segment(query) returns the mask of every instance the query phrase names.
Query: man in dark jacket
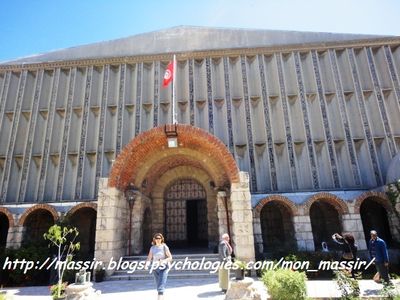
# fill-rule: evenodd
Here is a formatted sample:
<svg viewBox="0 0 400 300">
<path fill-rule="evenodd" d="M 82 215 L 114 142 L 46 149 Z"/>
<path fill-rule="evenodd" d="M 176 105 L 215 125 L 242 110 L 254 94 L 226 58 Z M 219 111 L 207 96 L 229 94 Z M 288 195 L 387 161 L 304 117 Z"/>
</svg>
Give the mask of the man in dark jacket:
<svg viewBox="0 0 400 300">
<path fill-rule="evenodd" d="M 229 279 L 230 275 L 229 268 L 225 268 L 223 264 L 231 262 L 232 248 L 229 242 L 230 238 L 228 234 L 224 233 L 221 237 L 221 240 L 219 244 L 218 251 L 221 264 L 222 263 L 219 269 L 219 285 L 223 292 L 226 293 L 228 288 L 229 288 Z"/>
<path fill-rule="evenodd" d="M 389 260 L 387 248 L 385 241 L 380 238 L 375 230 L 370 231 L 371 238 L 369 242 L 369 252 L 371 259 L 375 258 L 375 264 L 377 271 L 382 279 L 386 282 L 384 283 L 390 284 L 389 276 L 388 271 Z"/>
</svg>

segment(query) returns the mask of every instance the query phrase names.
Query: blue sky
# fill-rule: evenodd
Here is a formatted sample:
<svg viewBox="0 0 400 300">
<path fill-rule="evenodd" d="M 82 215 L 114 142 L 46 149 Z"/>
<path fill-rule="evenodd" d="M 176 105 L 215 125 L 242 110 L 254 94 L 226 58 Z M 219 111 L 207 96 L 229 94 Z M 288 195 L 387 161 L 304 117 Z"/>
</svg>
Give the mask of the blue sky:
<svg viewBox="0 0 400 300">
<path fill-rule="evenodd" d="M 146 32 L 182 25 L 288 30 L 391 35 L 400 35 L 400 0 L 232 0 L 199 0 L 195 1 L 155 0 L 140 1 L 126 0 L 1 0 L 0 5 L 0 61 L 91 43 L 119 38 Z"/>
</svg>

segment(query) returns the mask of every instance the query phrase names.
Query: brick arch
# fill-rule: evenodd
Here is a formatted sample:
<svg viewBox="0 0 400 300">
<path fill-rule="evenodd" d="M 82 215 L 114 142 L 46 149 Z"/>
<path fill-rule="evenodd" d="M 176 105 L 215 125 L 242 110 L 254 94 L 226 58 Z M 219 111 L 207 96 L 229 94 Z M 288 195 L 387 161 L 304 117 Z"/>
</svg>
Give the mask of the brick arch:
<svg viewBox="0 0 400 300">
<path fill-rule="evenodd" d="M 254 217 L 259 218 L 263 207 L 267 204 L 271 202 L 278 202 L 282 204 L 289 210 L 292 215 L 293 216 L 297 215 L 297 208 L 295 204 L 289 199 L 288 198 L 281 195 L 271 195 L 267 197 L 262 199 L 256 206 L 253 210 L 254 212 Z"/>
<path fill-rule="evenodd" d="M 149 166 L 149 159 L 159 158 L 161 156 L 169 156 L 184 152 L 189 156 L 196 158 L 201 162 L 218 177 L 222 176 L 230 183 L 239 183 L 239 170 L 235 160 L 224 144 L 216 137 L 202 129 L 188 125 L 181 124 L 177 124 L 178 142 L 180 147 L 176 148 L 168 148 L 166 135 L 164 126 L 154 128 L 140 134 L 124 147 L 114 163 L 110 173 L 108 182 L 109 186 L 124 190 L 130 182 L 136 182 L 138 175 L 144 172 Z"/>
<path fill-rule="evenodd" d="M 93 202 L 85 202 L 76 205 L 71 208 L 67 213 L 68 216 L 72 216 L 74 213 L 83 208 L 90 208 L 97 212 L 97 204 Z"/>
<path fill-rule="evenodd" d="M 33 212 L 37 210 L 45 210 L 49 212 L 53 217 L 54 221 L 57 221 L 58 217 L 58 214 L 55 208 L 52 206 L 48 204 L 37 204 L 27 209 L 22 215 L 19 219 L 18 225 L 23 226 L 25 222 L 27 217 Z"/>
<path fill-rule="evenodd" d="M 311 206 L 314 202 L 321 200 L 334 206 L 337 211 L 341 214 L 347 214 L 349 213 L 349 209 L 347 204 L 340 198 L 333 194 L 324 192 L 322 192 L 316 194 L 312 196 L 304 203 L 304 207 L 305 215 L 309 215 Z"/>
<path fill-rule="evenodd" d="M 355 201 L 354 209 L 354 213 L 359 214 L 360 214 L 360 209 L 362 202 L 368 198 L 374 198 L 374 200 L 380 204 L 385 208 L 388 213 L 392 213 L 393 212 L 393 208 L 388 197 L 387 197 L 386 193 L 382 192 L 371 191 L 367 191 L 356 198 Z"/>
<path fill-rule="evenodd" d="M 8 218 L 9 226 L 9 227 L 13 227 L 14 225 L 14 218 L 10 211 L 6 208 L 4 207 L 0 207 L 0 213 L 2 213 Z"/>
<path fill-rule="evenodd" d="M 212 192 L 212 191 L 209 185 L 209 180 L 210 180 L 209 176 L 203 169 L 190 166 L 180 166 L 169 170 L 161 176 L 154 186 L 153 192 L 153 196 L 164 197 L 164 193 L 167 188 L 177 180 L 182 179 L 193 179 L 200 183 L 204 188 L 208 197 Z"/>
</svg>

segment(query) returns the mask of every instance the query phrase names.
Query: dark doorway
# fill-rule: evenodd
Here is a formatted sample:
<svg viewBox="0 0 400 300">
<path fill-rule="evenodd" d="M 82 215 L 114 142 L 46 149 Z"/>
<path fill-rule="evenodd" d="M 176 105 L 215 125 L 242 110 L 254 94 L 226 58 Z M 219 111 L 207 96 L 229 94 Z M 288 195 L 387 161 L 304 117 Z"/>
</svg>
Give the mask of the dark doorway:
<svg viewBox="0 0 400 300">
<path fill-rule="evenodd" d="M 70 218 L 71 225 L 77 228 L 79 232 L 77 239 L 80 243 L 80 250 L 78 253 L 80 259 L 85 260 L 89 260 L 94 258 L 95 244 L 96 224 L 97 212 L 93 208 L 85 207 L 76 211 Z"/>
<path fill-rule="evenodd" d="M 206 206 L 206 200 L 188 200 L 186 206 L 186 212 L 187 234 L 187 241 L 189 246 L 207 246 L 207 233 L 205 230 L 207 229 Z"/>
<path fill-rule="evenodd" d="M 52 215 L 49 211 L 42 209 L 37 209 L 29 214 L 26 219 L 24 223 L 25 231 L 23 238 L 23 245 L 35 244 L 38 245 L 47 245 L 48 241 L 44 240 L 43 236 L 54 223 L 54 219 Z"/>
<path fill-rule="evenodd" d="M 296 249 L 294 234 L 293 218 L 288 208 L 282 204 L 276 201 L 271 201 L 264 206 L 261 211 L 260 216 L 262 234 L 263 240 L 264 252 L 270 252 L 288 250 L 292 251 Z"/>
<path fill-rule="evenodd" d="M 313 236 L 314 242 L 315 250 L 322 250 L 322 242 L 326 242 L 329 249 L 336 249 L 337 245 L 332 240 L 332 235 L 335 233 L 341 233 L 342 229 L 341 222 L 341 218 L 338 211 L 334 206 L 329 203 L 321 200 L 315 202 L 311 205 L 310 212 L 310 216 Z"/>
<path fill-rule="evenodd" d="M 147 208 L 144 213 L 143 220 L 143 252 L 147 254 L 148 250 L 151 246 L 153 232 L 152 234 L 152 223 L 151 212 L 149 208 Z"/>
<path fill-rule="evenodd" d="M 377 230 L 378 236 L 384 240 L 390 246 L 392 242 L 392 237 L 388 220 L 387 212 L 385 208 L 377 201 L 372 198 L 366 198 L 362 203 L 360 207 L 360 213 L 364 231 L 365 238 L 368 245 L 370 238 L 370 230 Z"/>
<path fill-rule="evenodd" d="M 0 247 L 6 247 L 7 241 L 8 232 L 9 228 L 9 221 L 6 215 L 1 213 L 0 214 Z"/>
<path fill-rule="evenodd" d="M 170 187 L 166 189 L 165 196 L 165 232 L 166 242 L 173 247 L 176 248 L 206 247 L 208 244 L 208 231 L 206 194 L 202 185 L 193 179 L 179 179 L 173 183 Z"/>
</svg>

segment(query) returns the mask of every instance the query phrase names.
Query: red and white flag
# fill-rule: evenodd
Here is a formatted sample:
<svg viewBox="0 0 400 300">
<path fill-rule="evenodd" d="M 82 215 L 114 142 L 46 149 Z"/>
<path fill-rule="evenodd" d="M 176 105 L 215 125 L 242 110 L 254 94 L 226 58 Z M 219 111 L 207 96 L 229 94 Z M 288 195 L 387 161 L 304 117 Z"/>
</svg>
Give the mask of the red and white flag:
<svg viewBox="0 0 400 300">
<path fill-rule="evenodd" d="M 174 64 L 172 60 L 168 65 L 165 72 L 163 79 L 163 86 L 164 88 L 168 86 L 169 84 L 173 79 L 174 65 Z"/>
</svg>

